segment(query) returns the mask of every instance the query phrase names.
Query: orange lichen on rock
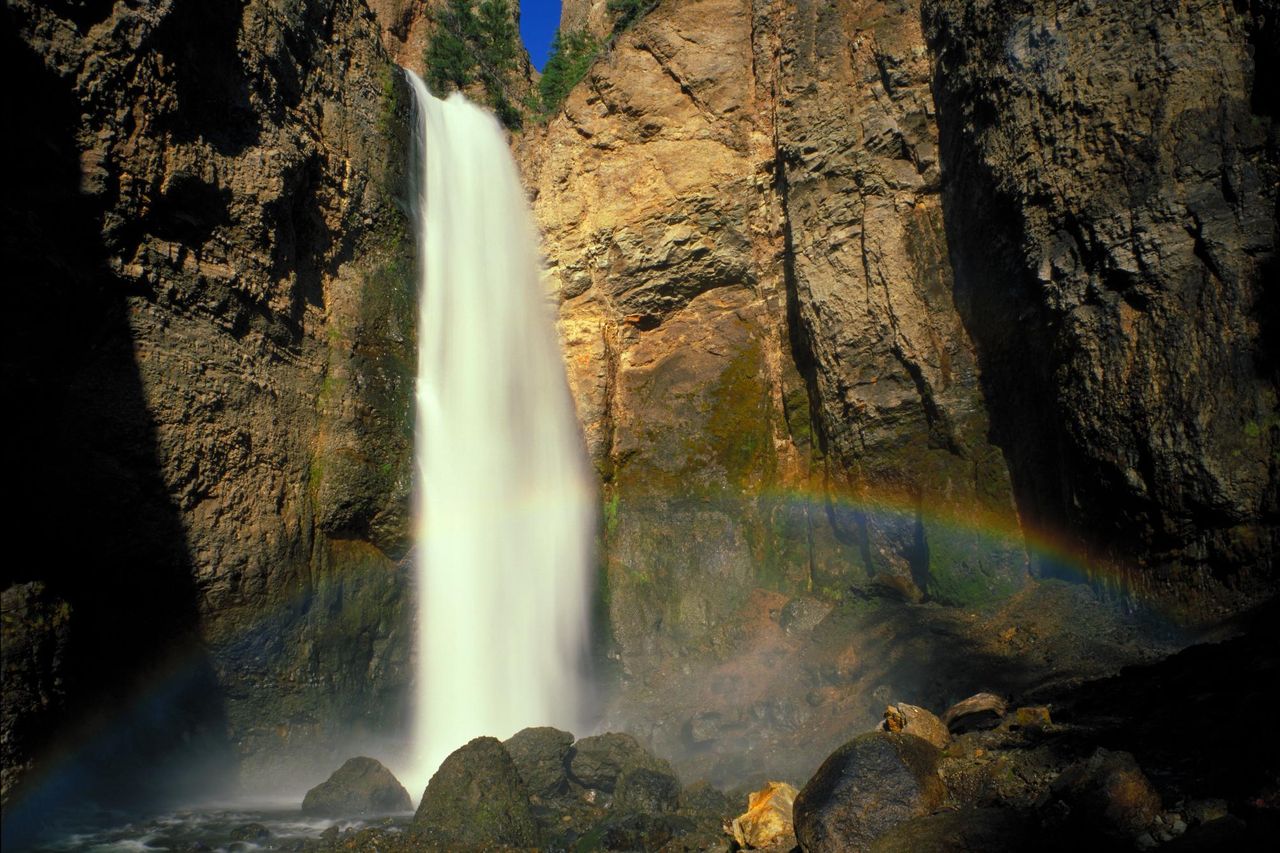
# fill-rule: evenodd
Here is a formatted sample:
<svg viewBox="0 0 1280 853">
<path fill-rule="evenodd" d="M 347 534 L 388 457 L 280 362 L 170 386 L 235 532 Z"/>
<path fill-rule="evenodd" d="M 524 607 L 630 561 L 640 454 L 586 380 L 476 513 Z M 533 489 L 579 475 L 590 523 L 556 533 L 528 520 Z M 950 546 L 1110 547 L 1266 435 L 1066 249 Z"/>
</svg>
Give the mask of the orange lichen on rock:
<svg viewBox="0 0 1280 853">
<path fill-rule="evenodd" d="M 770 782 L 762 789 L 748 795 L 748 811 L 736 818 L 725 829 L 742 848 L 760 848 L 770 846 L 786 836 L 793 834 L 793 803 L 799 791 L 788 783 Z"/>
</svg>

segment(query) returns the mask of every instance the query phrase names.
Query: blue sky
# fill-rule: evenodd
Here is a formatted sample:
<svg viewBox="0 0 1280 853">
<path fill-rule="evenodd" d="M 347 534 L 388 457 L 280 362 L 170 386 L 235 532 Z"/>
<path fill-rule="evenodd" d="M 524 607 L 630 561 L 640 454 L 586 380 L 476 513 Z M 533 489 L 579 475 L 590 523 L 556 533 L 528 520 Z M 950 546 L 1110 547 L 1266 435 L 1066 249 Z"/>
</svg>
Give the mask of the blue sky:
<svg viewBox="0 0 1280 853">
<path fill-rule="evenodd" d="M 534 66 L 541 71 L 545 65 L 553 37 L 559 23 L 561 4 L 560 0 L 519 0 L 521 15 L 520 29 L 522 38 Z"/>
</svg>

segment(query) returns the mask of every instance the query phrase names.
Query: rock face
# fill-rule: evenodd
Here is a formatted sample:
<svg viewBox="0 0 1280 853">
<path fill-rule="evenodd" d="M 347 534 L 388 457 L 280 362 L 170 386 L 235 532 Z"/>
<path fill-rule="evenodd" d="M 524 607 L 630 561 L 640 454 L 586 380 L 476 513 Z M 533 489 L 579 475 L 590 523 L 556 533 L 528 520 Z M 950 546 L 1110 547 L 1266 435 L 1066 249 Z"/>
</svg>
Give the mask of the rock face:
<svg viewBox="0 0 1280 853">
<path fill-rule="evenodd" d="M 421 75 L 425 73 L 426 54 L 436 27 L 432 15 L 446 7 L 449 0 L 366 0 L 375 16 L 381 31 L 382 42 L 392 61 Z M 517 44 L 516 66 L 509 82 L 510 88 L 509 97 L 518 108 L 534 87 L 534 70 L 522 42 Z M 518 27 L 520 13 L 520 0 L 508 0 L 508 6 Z M 469 94 L 479 97 L 481 92 L 468 90 Z M 472 0 L 473 8 L 479 5 L 480 0 Z"/>
<path fill-rule="evenodd" d="M 803 850 L 813 853 L 863 849 L 898 824 L 934 811 L 941 805 L 945 791 L 937 772 L 938 749 L 919 737 L 900 733 L 874 732 L 854 739 L 832 754 L 803 788 L 794 804 L 795 833 Z"/>
<path fill-rule="evenodd" d="M 655 758 L 640 746 L 633 736 L 622 733 L 606 733 L 583 738 L 575 744 L 570 764 L 570 771 L 573 781 L 585 788 L 612 792 L 619 783 L 622 776 L 629 771 L 642 770 L 652 771 L 670 775 L 670 768 L 665 761 Z"/>
<path fill-rule="evenodd" d="M 273 768 L 293 779 L 290 756 L 319 755 L 320 767 L 335 762 L 323 749 L 350 734 L 395 728 L 403 718 L 409 637 L 404 599 L 411 442 L 410 406 L 415 353 L 411 245 L 399 203 L 408 124 L 402 89 L 363 2 L 50 3 L 16 0 L 4 9 L 4 58 L 26 92 L 14 118 L 21 126 L 0 232 L 19 317 L 3 359 L 17 434 L 4 452 L 20 502 L 13 528 L 47 548 L 40 561 L 5 561 L 3 587 L 36 582 L 65 607 L 68 637 L 51 703 L 68 710 L 48 726 L 73 739 L 78 717 L 90 708 L 120 736 L 112 771 L 126 774 L 132 763 L 165 794 L 176 788 L 157 771 L 156 751 L 198 741 L 232 751 L 251 783 Z M 48 743 L 5 709 L 4 741 L 19 764 Z"/>
<path fill-rule="evenodd" d="M 1276 37 L 1267 4 L 1199 4 L 1137 14 L 1101 3 L 1058 14 L 1039 4 L 841 0 L 828 4 L 693 0 L 660 5 L 614 42 L 544 131 L 529 133 L 519 149 L 545 242 L 569 373 L 588 447 L 603 483 L 603 596 L 624 678 L 642 682 L 673 659 L 729 657 L 754 589 L 837 599 L 855 593 L 969 606 L 1013 593 L 1028 576 L 1123 568 L 1128 590 L 1179 601 L 1205 615 L 1275 583 L 1271 559 L 1280 526 L 1272 307 L 1277 150 L 1272 99 L 1255 80 L 1275 63 Z M 564 19 L 592 21 L 593 3 L 567 4 Z"/>
<path fill-rule="evenodd" d="M 522 730 L 502 744 L 513 760 L 522 779 L 532 794 L 544 797 L 562 794 L 567 786 L 567 767 L 575 737 L 570 733 L 550 727 L 535 727 Z"/>
<path fill-rule="evenodd" d="M 347 761 L 324 782 L 308 791 L 302 803 L 302 811 L 307 814 L 337 817 L 384 814 L 394 812 L 410 811 L 413 807 L 408 793 L 390 771 L 374 758 L 356 757 Z"/>
<path fill-rule="evenodd" d="M 978 601 L 1016 589 L 1025 573 L 1021 544 L 980 532 L 991 526 L 1016 529 L 1010 484 L 999 451 L 991 445 L 973 349 L 952 301 L 928 61 L 917 16 L 842 3 L 825 11 L 730 0 L 701 0 L 657 8 L 621 37 L 542 135 L 529 135 L 523 153 L 548 254 L 568 366 L 590 451 L 604 483 L 605 546 L 611 625 L 625 663 L 642 672 L 646 657 L 715 649 L 754 587 L 841 594 L 879 578 L 943 601 Z"/>
<path fill-rule="evenodd" d="M 431 843 L 454 849 L 460 846 L 486 846 L 533 847 L 538 845 L 539 833 L 529 802 L 529 791 L 522 781 L 515 764 L 500 742 L 489 736 L 473 740 L 449 756 L 429 782 L 414 818 L 414 827 Z"/>
<path fill-rule="evenodd" d="M 1180 597 L 1270 580 L 1277 540 L 1280 425 L 1277 421 L 1276 246 L 1277 155 L 1275 74 L 1280 53 L 1273 3 L 1124 6 L 1086 2 L 1065 13 L 1049 2 L 974 4 L 931 0 L 923 5 L 944 163 L 946 228 L 954 264 L 955 301 L 979 351 L 993 435 L 1009 459 L 1024 520 L 1068 533 L 1102 568 L 1118 570 L 1140 591 L 1172 591 Z"/>
</svg>

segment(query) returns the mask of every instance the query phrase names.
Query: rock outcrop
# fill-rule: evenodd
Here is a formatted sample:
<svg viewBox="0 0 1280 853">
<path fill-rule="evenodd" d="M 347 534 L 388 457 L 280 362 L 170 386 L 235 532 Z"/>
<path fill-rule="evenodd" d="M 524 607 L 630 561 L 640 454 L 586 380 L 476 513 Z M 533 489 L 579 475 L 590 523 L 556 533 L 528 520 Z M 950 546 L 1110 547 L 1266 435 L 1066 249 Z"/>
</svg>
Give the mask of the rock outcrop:
<svg viewBox="0 0 1280 853">
<path fill-rule="evenodd" d="M 539 845 L 539 830 L 530 807 L 528 789 L 521 779 L 515 763 L 499 741 L 491 737 L 479 737 L 449 755 L 428 783 L 414 819 L 414 827 L 432 844 L 448 849 L 492 847 L 531 848 Z"/>
<path fill-rule="evenodd" d="M 40 583 L 67 626 L 59 676 L 61 714 L 36 738 L 20 710 L 3 721 L 6 750 L 31 758 L 57 733 L 74 753 L 77 723 L 92 709 L 96 729 L 114 733 L 105 761 L 119 774 L 134 766 L 164 795 L 180 788 L 160 770 L 185 764 L 156 758 L 169 746 L 213 742 L 241 760 L 248 781 L 352 735 L 396 727 L 404 715 L 409 633 L 404 602 L 415 349 L 411 247 L 401 206 L 408 116 L 401 81 L 380 45 L 375 21 L 363 2 L 50 3 L 18 0 L 4 7 L 4 54 L 25 90 L 13 119 L 21 126 L 0 232 L 18 316 L 3 364 L 18 432 L 6 447 L 6 466 L 20 501 L 12 527 L 44 553 L 36 560 L 6 561 L 2 584 Z M 149 786 L 117 785 L 107 794 L 140 793 Z M 22 814 L 6 803 L 6 835 Z"/>
<path fill-rule="evenodd" d="M 918 17 L 850 3 L 826 9 L 724 0 L 662 5 L 621 36 L 546 130 L 525 140 L 526 171 L 545 238 L 570 373 L 591 454 L 605 485 L 605 547 L 613 631 L 625 661 L 714 648 L 755 586 L 838 595 L 876 583 L 954 603 L 984 600 L 1016 589 L 1025 573 L 1021 543 L 989 531 L 1017 529 L 1010 483 L 999 450 L 991 444 L 974 353 L 952 299 L 928 61 Z"/>
<path fill-rule="evenodd" d="M 1262 82 L 1278 54 L 1273 3 L 1158 5 L 1138 11 L 1089 2 L 1062 11 L 1039 3 L 696 0 L 660 4 L 614 40 L 549 124 L 517 142 L 548 256 L 548 288 L 557 298 L 566 361 L 589 451 L 602 482 L 602 607 L 627 701 L 642 693 L 653 712 L 708 671 L 765 708 L 773 732 L 807 725 L 794 685 L 786 697 L 760 656 L 783 653 L 762 640 L 755 617 L 803 597 L 833 603 L 872 599 L 974 606 L 1010 595 L 1031 575 L 1072 577 L 1200 619 L 1239 609 L 1275 584 L 1278 496 L 1274 308 L 1277 149 L 1273 100 Z M 695 751 L 729 739 L 705 732 L 733 713 L 640 722 L 654 744 L 675 744 L 677 728 Z M 563 20 L 599 29 L 599 3 L 566 3 Z M 847 681 L 871 677 L 845 661 L 834 667 Z M 805 699 L 825 714 L 822 676 Z"/>
<path fill-rule="evenodd" d="M 803 850 L 814 853 L 867 849 L 876 839 L 897 825 L 937 810 L 945 797 L 945 788 L 937 772 L 938 749 L 921 738 L 903 733 L 874 732 L 854 739 L 831 755 L 802 789 L 794 804 L 795 833 Z"/>
<path fill-rule="evenodd" d="M 1280 54 L 1274 2 L 1157 4 L 1141 8 L 1084 2 L 1066 11 L 1048 2 L 974 4 L 930 0 L 924 3 L 945 179 L 944 207 L 955 280 L 955 301 L 978 347 L 993 434 L 1009 460 L 1024 521 L 1066 534 L 1101 572 L 1120 573 L 1131 587 L 1215 612 L 1226 592 L 1272 582 L 1280 507 L 1276 280 L 1278 144 L 1273 80 Z"/>
</svg>

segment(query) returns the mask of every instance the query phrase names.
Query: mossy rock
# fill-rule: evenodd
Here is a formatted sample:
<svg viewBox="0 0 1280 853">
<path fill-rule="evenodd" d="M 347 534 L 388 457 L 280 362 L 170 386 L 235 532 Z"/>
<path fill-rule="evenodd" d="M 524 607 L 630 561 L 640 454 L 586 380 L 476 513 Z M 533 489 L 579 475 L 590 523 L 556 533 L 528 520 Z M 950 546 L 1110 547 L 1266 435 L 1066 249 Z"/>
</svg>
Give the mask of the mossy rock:
<svg viewBox="0 0 1280 853">
<path fill-rule="evenodd" d="M 450 755 L 429 781 L 413 822 L 414 827 L 428 843 L 451 849 L 488 846 L 535 847 L 540 843 L 539 832 L 529 801 L 529 791 L 521 779 L 515 763 L 501 743 L 492 737 L 481 737 L 473 740 Z"/>
<path fill-rule="evenodd" d="M 301 808 L 305 814 L 332 817 L 381 814 L 409 811 L 412 807 L 409 794 L 389 770 L 376 760 L 368 757 L 356 757 L 348 760 L 324 782 L 307 791 Z"/>
</svg>

